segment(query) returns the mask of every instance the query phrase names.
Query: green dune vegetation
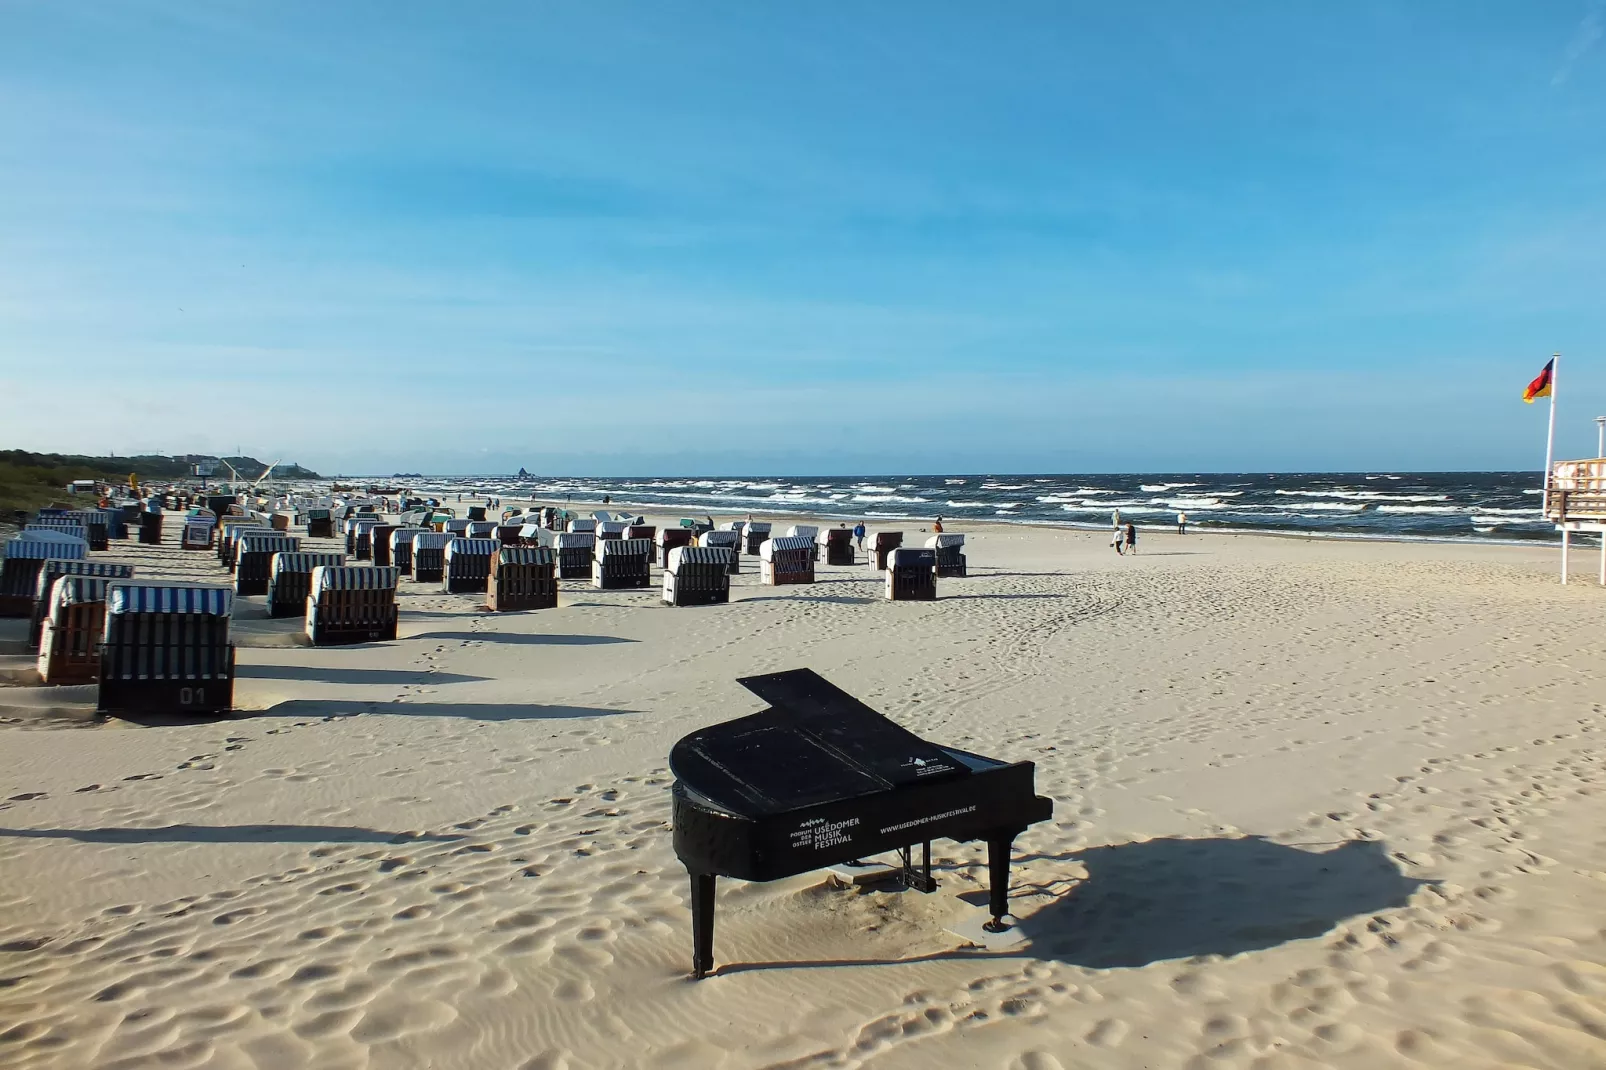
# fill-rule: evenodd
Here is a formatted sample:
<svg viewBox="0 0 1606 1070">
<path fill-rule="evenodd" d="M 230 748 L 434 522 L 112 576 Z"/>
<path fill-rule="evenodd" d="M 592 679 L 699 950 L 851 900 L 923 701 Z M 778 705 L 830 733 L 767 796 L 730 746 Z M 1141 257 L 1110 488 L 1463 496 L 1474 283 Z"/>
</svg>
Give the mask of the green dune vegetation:
<svg viewBox="0 0 1606 1070">
<path fill-rule="evenodd" d="M 171 456 L 151 455 L 101 457 L 39 453 L 22 450 L 0 450 L 0 524 L 10 525 L 18 510 L 30 512 L 59 501 L 81 507 L 90 504 L 67 493 L 67 485 L 75 480 L 94 479 L 126 487 L 131 472 L 141 479 L 162 481 L 190 477 L 193 463 L 220 458 L 198 455 Z M 250 457 L 221 457 L 244 479 L 256 479 L 267 469 L 267 463 Z M 318 474 L 297 465 L 278 465 L 274 475 L 295 479 L 317 479 Z M 227 476 L 227 469 L 219 465 L 219 473 Z"/>
</svg>

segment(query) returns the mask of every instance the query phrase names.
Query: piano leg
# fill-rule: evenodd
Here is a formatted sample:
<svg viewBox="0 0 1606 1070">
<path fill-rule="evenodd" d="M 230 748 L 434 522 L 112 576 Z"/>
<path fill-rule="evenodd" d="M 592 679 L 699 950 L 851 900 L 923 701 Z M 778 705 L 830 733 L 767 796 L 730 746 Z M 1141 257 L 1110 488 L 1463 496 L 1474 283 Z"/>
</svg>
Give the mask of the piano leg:
<svg viewBox="0 0 1606 1070">
<path fill-rule="evenodd" d="M 989 911 L 992 916 L 991 920 L 982 925 L 986 931 L 995 933 L 1007 931 L 1009 927 L 1001 920 L 1008 912 L 1009 872 L 1012 850 L 1013 833 L 1006 835 L 991 836 L 987 839 L 990 888 Z"/>
<path fill-rule="evenodd" d="M 713 968 L 713 945 L 715 890 L 716 875 L 708 874 L 690 873 L 694 950 L 694 979 L 703 979 Z"/>
</svg>

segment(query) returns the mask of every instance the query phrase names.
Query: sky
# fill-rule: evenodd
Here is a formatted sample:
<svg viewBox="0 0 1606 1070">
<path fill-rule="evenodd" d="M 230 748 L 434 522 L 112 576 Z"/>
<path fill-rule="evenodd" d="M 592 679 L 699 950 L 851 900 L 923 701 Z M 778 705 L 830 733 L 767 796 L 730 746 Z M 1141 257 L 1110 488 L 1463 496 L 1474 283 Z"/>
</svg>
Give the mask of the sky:
<svg viewBox="0 0 1606 1070">
<path fill-rule="evenodd" d="M 343 473 L 708 474 L 1539 469 L 1548 406 L 1521 404 L 1522 387 L 1559 351 L 1558 457 L 1593 455 L 1606 377 L 1606 0 L 1346 2 L 959 3 L 542 2 L 7 0 L 0 1 L 0 447 L 77 452 L 235 452 Z"/>
</svg>

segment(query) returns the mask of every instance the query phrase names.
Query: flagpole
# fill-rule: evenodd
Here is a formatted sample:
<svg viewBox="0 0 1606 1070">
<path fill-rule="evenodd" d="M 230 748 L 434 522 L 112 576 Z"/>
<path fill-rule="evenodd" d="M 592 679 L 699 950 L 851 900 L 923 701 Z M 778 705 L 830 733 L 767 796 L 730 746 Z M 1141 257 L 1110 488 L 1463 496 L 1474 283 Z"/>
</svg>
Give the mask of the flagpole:
<svg viewBox="0 0 1606 1070">
<path fill-rule="evenodd" d="M 1542 497 L 1542 512 L 1548 516 L 1548 495 L 1551 484 L 1553 460 L 1553 451 L 1559 364 L 1560 353 L 1556 352 L 1552 357 L 1550 380 L 1550 402 L 1549 423 L 1547 435 L 1547 446 Z"/>
</svg>

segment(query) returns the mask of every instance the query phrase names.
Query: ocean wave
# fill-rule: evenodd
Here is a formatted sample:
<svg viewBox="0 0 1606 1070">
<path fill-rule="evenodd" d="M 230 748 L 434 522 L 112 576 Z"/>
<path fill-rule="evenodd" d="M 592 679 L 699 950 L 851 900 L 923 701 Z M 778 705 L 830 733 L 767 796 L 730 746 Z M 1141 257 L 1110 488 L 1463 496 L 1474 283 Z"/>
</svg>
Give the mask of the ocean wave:
<svg viewBox="0 0 1606 1070">
<path fill-rule="evenodd" d="M 1139 504 L 1123 507 L 1122 512 L 1134 514 L 1165 513 L 1171 511 L 1165 508 Z M 1065 504 L 1061 506 L 1062 510 L 1069 512 L 1097 514 L 1103 514 L 1106 510 L 1104 506 L 1092 507 L 1080 505 Z"/>
<path fill-rule="evenodd" d="M 888 493 L 875 495 L 861 494 L 855 496 L 853 501 L 880 504 L 907 503 L 913 504 L 925 503 L 930 500 L 919 496 L 902 496 Z"/>
<path fill-rule="evenodd" d="M 1502 525 L 1531 524 L 1549 526 L 1554 522 L 1544 517 L 1529 516 L 1525 517 L 1515 517 L 1507 515 L 1491 516 L 1476 514 L 1469 518 L 1471 523 L 1475 525 L 1482 524 Z"/>
<path fill-rule="evenodd" d="M 1298 506 L 1298 510 L 1318 510 L 1331 512 L 1358 513 L 1365 511 L 1368 507 L 1363 504 L 1317 503 L 1304 503 Z"/>
<path fill-rule="evenodd" d="M 1151 499 L 1150 504 L 1163 505 L 1179 509 L 1192 509 L 1205 510 L 1223 507 L 1224 503 L 1213 497 L 1181 497 L 1168 499 Z"/>
<path fill-rule="evenodd" d="M 1380 505 L 1377 511 L 1381 513 L 1396 514 L 1456 514 L 1464 512 L 1463 507 L 1457 506 L 1392 505 Z"/>
<path fill-rule="evenodd" d="M 996 503 L 977 502 L 954 500 L 949 500 L 946 506 L 954 508 L 983 508 L 994 507 Z"/>
<path fill-rule="evenodd" d="M 1274 494 L 1280 496 L 1335 498 L 1347 500 L 1416 502 L 1449 501 L 1449 494 L 1431 495 L 1397 495 L 1374 491 L 1352 490 L 1345 488 L 1336 488 L 1331 490 L 1275 490 Z"/>
<path fill-rule="evenodd" d="M 1139 490 L 1149 493 L 1162 492 L 1169 490 L 1201 486 L 1204 484 L 1188 482 L 1181 483 L 1140 484 Z"/>
</svg>

